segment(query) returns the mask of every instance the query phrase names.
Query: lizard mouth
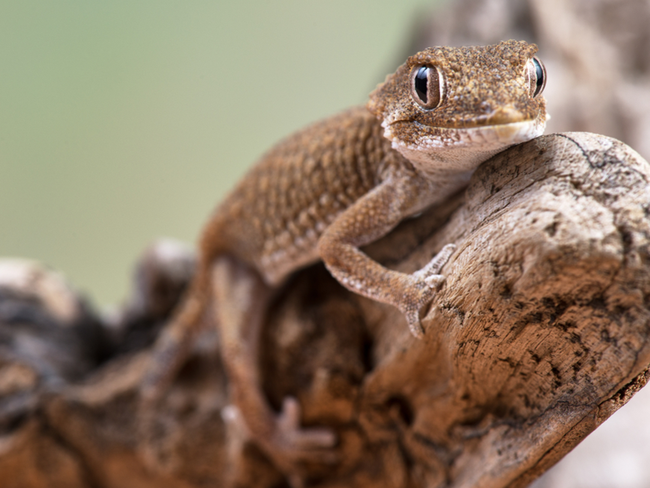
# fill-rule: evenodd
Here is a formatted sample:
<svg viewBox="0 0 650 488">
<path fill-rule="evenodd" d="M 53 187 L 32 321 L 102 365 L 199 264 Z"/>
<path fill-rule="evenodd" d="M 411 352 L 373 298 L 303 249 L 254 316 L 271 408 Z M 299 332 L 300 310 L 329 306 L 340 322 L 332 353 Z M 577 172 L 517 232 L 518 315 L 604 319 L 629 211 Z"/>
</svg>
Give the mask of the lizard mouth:
<svg viewBox="0 0 650 488">
<path fill-rule="evenodd" d="M 440 148 L 441 149 L 456 147 L 503 147 L 527 141 L 543 134 L 546 123 L 546 118 L 540 119 L 513 121 L 507 117 L 505 123 L 495 123 L 494 117 L 489 124 L 462 128 L 435 127 L 418 124 L 418 130 L 414 131 L 404 123 L 398 122 L 385 126 L 384 136 L 392 141 L 394 147 L 399 146 L 415 150 Z M 497 116 L 496 121 L 501 120 Z"/>
<path fill-rule="evenodd" d="M 546 118 L 493 125 L 488 125 L 466 128 L 452 128 L 426 127 L 419 131 L 417 137 L 407 140 L 401 137 L 399 123 L 385 127 L 385 136 L 391 140 L 393 149 L 399 152 L 424 173 L 433 178 L 447 178 L 453 174 L 470 174 L 482 162 L 511 146 L 531 140 L 543 134 Z M 411 131 L 407 136 L 414 133 Z"/>
<path fill-rule="evenodd" d="M 492 126 L 509 125 L 515 123 L 526 121 L 526 117 L 523 112 L 511 106 L 504 106 L 498 108 L 487 116 L 483 125 L 494 125 Z"/>
<path fill-rule="evenodd" d="M 544 132 L 545 126 L 545 120 L 541 122 L 534 120 L 524 120 L 520 121 L 474 128 L 483 136 L 495 141 L 512 144 L 516 144 L 522 142 L 538 137 Z M 469 138 L 472 139 L 474 135 L 471 130 L 467 130 Z"/>
<path fill-rule="evenodd" d="M 434 126 L 452 129 L 464 129 L 485 127 L 507 125 L 520 122 L 525 122 L 531 120 L 531 117 L 520 110 L 511 105 L 500 106 L 495 109 L 487 110 L 483 113 L 477 114 L 467 119 L 447 121 L 443 119 L 439 124 L 430 124 Z"/>
</svg>

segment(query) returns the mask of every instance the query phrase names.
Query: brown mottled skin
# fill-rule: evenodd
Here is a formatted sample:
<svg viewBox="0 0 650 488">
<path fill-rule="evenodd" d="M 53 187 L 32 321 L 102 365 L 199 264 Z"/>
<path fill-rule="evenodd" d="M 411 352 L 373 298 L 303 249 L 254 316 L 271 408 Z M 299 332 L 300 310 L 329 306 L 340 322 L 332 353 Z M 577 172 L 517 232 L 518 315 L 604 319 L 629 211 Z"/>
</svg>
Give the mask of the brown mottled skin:
<svg viewBox="0 0 650 488">
<path fill-rule="evenodd" d="M 449 244 L 424 268 L 411 274 L 389 270 L 367 257 L 358 248 L 383 236 L 406 217 L 448 197 L 462 187 L 479 164 L 504 148 L 542 134 L 546 118 L 544 97 L 534 94 L 536 78 L 531 79 L 531 63 L 537 47 L 523 42 L 507 41 L 490 47 L 430 48 L 413 56 L 371 94 L 367 107 L 354 108 L 315 124 L 285 139 L 263 156 L 212 215 L 201 238 L 199 269 L 184 304 L 155 348 L 154 363 L 145 386 L 145 399 L 156 400 L 180 363 L 197 328 L 204 323 L 216 323 L 220 332 L 220 345 L 231 386 L 232 414 L 239 416 L 252 438 L 281 469 L 291 474 L 296 461 L 323 456 L 336 440 L 327 429 L 300 429 L 298 403 L 287 398 L 280 415 L 272 411 L 262 393 L 257 365 L 260 334 L 270 293 L 292 272 L 321 258 L 334 277 L 352 291 L 399 308 L 416 338 L 425 334 L 419 319 L 419 309 L 432 300 L 443 277 L 438 273 L 455 249 Z M 440 100 L 436 108 L 424 108 L 412 89 L 414 72 L 421 66 L 437 67 L 442 91 L 429 90 L 427 100 Z"/>
</svg>

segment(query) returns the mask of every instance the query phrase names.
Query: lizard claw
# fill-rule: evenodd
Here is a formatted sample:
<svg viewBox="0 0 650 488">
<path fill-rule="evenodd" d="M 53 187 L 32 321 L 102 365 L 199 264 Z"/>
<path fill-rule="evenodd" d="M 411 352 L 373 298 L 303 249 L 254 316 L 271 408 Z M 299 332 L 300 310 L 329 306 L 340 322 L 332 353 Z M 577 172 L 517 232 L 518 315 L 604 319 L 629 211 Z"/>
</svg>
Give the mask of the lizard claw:
<svg viewBox="0 0 650 488">
<path fill-rule="evenodd" d="M 430 289 L 436 289 L 444 280 L 444 276 L 438 273 L 447 262 L 456 249 L 456 244 L 446 244 L 431 260 L 428 264 L 413 274 L 414 278 L 420 281 L 424 281 Z"/>
<path fill-rule="evenodd" d="M 415 274 L 426 280 L 434 280 L 439 282 L 443 281 L 435 277 L 441 276 L 439 273 L 442 268 L 447 262 L 456 249 L 456 244 L 447 244 L 434 256 L 428 264 L 416 272 Z"/>
<path fill-rule="evenodd" d="M 436 288 L 436 289 L 444 282 L 445 278 L 443 275 L 438 274 L 434 274 L 425 278 L 424 281 L 430 288 Z"/>
<path fill-rule="evenodd" d="M 297 465 L 304 463 L 327 464 L 334 464 L 339 461 L 339 457 L 333 449 L 337 439 L 333 431 L 326 428 L 304 428 L 300 426 L 301 410 L 299 402 L 293 397 L 286 397 L 283 402 L 282 411 L 269 419 L 271 433 L 263 436 L 257 435 L 248 427 L 245 419 L 235 405 L 230 405 L 224 408 L 221 413 L 223 419 L 228 425 L 232 425 L 242 438 L 253 440 L 263 447 L 265 452 L 274 463 L 288 476 L 292 479 L 291 486 L 300 486 L 296 482 L 299 478 L 298 474 L 300 470 Z"/>
</svg>

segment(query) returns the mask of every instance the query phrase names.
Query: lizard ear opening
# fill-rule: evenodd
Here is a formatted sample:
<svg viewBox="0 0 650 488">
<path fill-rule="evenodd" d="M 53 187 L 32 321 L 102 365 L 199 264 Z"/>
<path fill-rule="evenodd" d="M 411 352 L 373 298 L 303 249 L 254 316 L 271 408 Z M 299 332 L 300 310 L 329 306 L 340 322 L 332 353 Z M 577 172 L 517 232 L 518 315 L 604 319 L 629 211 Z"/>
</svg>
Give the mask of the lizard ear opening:
<svg viewBox="0 0 650 488">
<path fill-rule="evenodd" d="M 422 66 L 416 66 L 411 70 L 410 85 L 411 95 L 415 102 L 423 108 L 429 110 L 437 108 L 442 102 L 444 95 L 444 82 L 441 71 L 435 66 L 424 65 Z"/>
<path fill-rule="evenodd" d="M 534 57 L 526 63 L 526 74 L 530 95 L 534 98 L 541 94 L 545 87 L 547 75 L 546 74 L 546 70 L 542 62 L 538 58 Z"/>
</svg>

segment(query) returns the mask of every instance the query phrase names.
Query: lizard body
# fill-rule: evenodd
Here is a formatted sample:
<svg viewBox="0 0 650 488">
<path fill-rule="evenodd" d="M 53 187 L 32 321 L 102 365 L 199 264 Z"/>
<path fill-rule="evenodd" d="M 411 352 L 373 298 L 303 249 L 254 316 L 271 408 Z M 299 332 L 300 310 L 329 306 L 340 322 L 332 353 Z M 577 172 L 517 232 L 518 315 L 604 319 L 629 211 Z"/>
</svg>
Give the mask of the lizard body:
<svg viewBox="0 0 650 488">
<path fill-rule="evenodd" d="M 163 384 L 176 369 L 197 328 L 204 322 L 216 322 L 220 332 L 220 346 L 231 387 L 231 399 L 251 436 L 284 472 L 291 472 L 294 462 L 333 444 L 334 434 L 324 429 L 300 429 L 298 404 L 289 398 L 279 415 L 273 412 L 262 393 L 257 365 L 260 333 L 271 294 L 294 270 L 320 259 L 339 282 L 352 291 L 401 309 L 413 334 L 420 338 L 424 334 L 418 311 L 432 299 L 443 277 L 438 273 L 455 248 L 449 244 L 423 268 L 411 274 L 388 270 L 358 250 L 392 230 L 401 220 L 447 198 L 465 185 L 478 165 L 504 148 L 542 135 L 547 117 L 542 91 L 545 83 L 544 66 L 534 57 L 537 47 L 522 41 L 507 41 L 490 47 L 430 48 L 413 56 L 371 94 L 367 107 L 357 107 L 315 124 L 287 138 L 266 154 L 219 206 L 206 226 L 200 244 L 198 270 L 183 306 L 157 344 L 152 372 L 145 384 L 145 398 L 158 398 Z"/>
<path fill-rule="evenodd" d="M 257 269 L 268 284 L 275 285 L 296 269 L 319 259 L 317 245 L 319 237 L 341 212 L 381 183 L 383 176 L 401 162 L 401 158 L 387 157 L 393 153 L 388 140 L 382 137 L 382 129 L 375 116 L 363 107 L 357 107 L 312 125 L 280 143 L 264 156 L 260 162 L 250 170 L 215 212 L 206 227 L 201 242 L 202 255 L 210 262 L 212 257 L 225 253 L 231 254 Z"/>
</svg>

